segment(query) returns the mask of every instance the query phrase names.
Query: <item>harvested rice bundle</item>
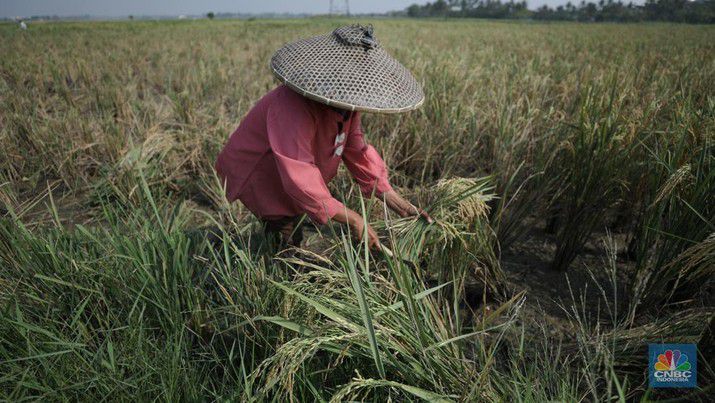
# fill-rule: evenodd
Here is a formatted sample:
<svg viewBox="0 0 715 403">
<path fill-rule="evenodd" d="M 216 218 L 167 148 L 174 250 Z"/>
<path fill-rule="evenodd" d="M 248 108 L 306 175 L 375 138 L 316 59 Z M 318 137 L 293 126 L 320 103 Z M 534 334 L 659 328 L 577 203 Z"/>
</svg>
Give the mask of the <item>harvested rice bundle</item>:
<svg viewBox="0 0 715 403">
<path fill-rule="evenodd" d="M 410 217 L 396 220 L 382 225 L 391 233 L 396 252 L 402 252 L 402 258 L 418 257 L 426 242 L 445 248 L 453 242 L 458 241 L 466 246 L 477 230 L 485 228 L 488 224 L 487 215 L 489 208 L 487 204 L 494 196 L 488 192 L 492 189 L 488 178 L 456 178 L 439 180 L 435 185 L 420 192 L 417 197 L 423 205 L 429 205 L 427 209 L 435 220 L 434 224 L 428 224 L 423 220 Z"/>
<path fill-rule="evenodd" d="M 434 224 L 428 224 L 422 219 L 404 218 L 382 224 L 389 233 L 394 252 L 399 258 L 409 261 L 422 268 L 439 267 L 452 268 L 452 273 L 431 273 L 431 275 L 443 280 L 468 277 L 479 277 L 491 294 L 502 294 L 503 275 L 496 256 L 496 238 L 488 223 L 488 202 L 494 198 L 489 178 L 457 178 L 440 180 L 433 186 L 420 192 L 417 197 L 432 215 L 435 220 Z"/>
<path fill-rule="evenodd" d="M 489 183 L 489 177 L 485 178 L 463 178 L 443 179 L 437 182 L 432 191 L 434 196 L 433 204 L 430 210 L 434 212 L 435 216 L 441 216 L 443 220 L 454 221 L 465 223 L 472 223 L 480 219 L 486 219 L 489 208 L 487 203 L 494 198 L 493 194 L 489 193 L 493 188 Z"/>
</svg>

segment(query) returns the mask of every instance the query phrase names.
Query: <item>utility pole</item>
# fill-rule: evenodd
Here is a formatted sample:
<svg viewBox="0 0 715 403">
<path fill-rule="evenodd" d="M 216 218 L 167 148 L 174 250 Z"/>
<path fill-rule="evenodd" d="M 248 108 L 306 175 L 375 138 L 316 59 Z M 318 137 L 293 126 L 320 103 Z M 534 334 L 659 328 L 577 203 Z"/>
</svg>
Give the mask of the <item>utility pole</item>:
<svg viewBox="0 0 715 403">
<path fill-rule="evenodd" d="M 349 0 L 343 0 L 345 1 L 337 0 L 330 0 L 329 15 L 343 15 L 350 16 Z"/>
</svg>

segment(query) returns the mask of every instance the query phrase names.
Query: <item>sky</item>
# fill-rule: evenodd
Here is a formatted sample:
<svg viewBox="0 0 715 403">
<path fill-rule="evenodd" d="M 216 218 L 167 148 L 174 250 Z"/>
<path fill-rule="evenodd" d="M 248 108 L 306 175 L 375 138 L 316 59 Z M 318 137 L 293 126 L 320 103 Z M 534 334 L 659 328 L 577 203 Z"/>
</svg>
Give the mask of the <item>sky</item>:
<svg viewBox="0 0 715 403">
<path fill-rule="evenodd" d="M 311 14 L 328 13 L 330 0 L 262 0 L 258 1 L 236 0 L 0 0 L 0 18 L 5 17 L 41 15 L 75 16 L 84 15 L 107 17 L 125 17 L 129 15 L 203 15 L 209 11 L 239 13 L 304 13 Z M 426 0 L 352 0 L 350 4 L 350 12 L 355 13 L 386 12 L 386 11 L 401 10 L 414 3 L 423 4 Z M 547 4 L 551 6 L 564 4 L 569 0 L 527 0 L 531 9 Z M 337 3 L 341 3 L 345 0 L 333 0 Z"/>
</svg>

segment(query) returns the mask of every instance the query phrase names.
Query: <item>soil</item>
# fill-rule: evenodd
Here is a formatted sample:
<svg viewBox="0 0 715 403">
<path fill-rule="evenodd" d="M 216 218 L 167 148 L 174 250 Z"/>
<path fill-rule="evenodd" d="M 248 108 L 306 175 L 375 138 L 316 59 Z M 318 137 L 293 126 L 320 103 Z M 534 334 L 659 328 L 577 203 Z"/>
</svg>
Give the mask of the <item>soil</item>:
<svg viewBox="0 0 715 403">
<path fill-rule="evenodd" d="M 610 321 L 613 309 L 623 312 L 628 305 L 629 274 L 633 269 L 633 263 L 621 258 L 628 243 L 624 234 L 596 233 L 566 271 L 556 271 L 550 267 L 551 259 L 556 248 L 553 235 L 546 232 L 545 224 L 534 229 L 528 237 L 502 253 L 501 263 L 509 284 L 513 292 L 526 291 L 527 298 L 523 308 L 525 316 L 553 333 L 569 333 L 573 331 L 570 318 L 574 316 L 573 307 L 578 306 L 581 310 L 580 315 L 591 321 Z M 615 258 L 615 277 L 611 275 Z M 611 245 L 610 251 L 605 245 Z"/>
</svg>

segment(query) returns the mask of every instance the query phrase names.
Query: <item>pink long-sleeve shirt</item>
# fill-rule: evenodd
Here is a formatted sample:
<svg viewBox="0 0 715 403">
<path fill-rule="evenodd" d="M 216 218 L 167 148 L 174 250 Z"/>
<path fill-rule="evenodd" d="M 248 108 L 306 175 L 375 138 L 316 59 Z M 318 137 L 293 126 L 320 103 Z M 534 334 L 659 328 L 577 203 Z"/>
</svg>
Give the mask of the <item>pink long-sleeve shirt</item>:
<svg viewBox="0 0 715 403">
<path fill-rule="evenodd" d="M 282 84 L 268 93 L 252 108 L 219 154 L 215 167 L 226 188 L 226 195 L 229 201 L 239 200 L 258 217 L 269 220 L 305 214 L 322 225 L 344 208 L 343 204 L 331 195 L 326 185 L 336 176 L 341 159 L 345 163 L 364 195 L 381 194 L 391 189 L 385 164 L 375 149 L 365 142 L 360 122 L 360 112 L 353 112 L 345 117 L 335 109 L 302 96 Z"/>
</svg>

